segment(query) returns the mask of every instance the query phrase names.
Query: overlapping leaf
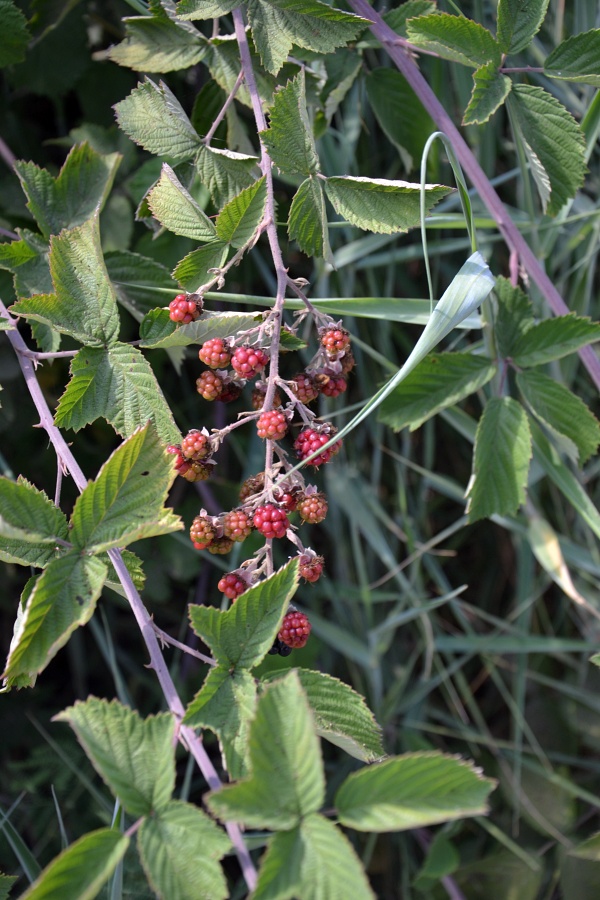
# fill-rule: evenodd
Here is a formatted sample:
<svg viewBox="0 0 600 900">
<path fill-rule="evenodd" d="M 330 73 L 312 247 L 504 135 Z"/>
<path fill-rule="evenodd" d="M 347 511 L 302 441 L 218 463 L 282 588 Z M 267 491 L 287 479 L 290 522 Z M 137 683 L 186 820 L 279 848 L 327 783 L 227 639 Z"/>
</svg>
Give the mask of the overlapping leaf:
<svg viewBox="0 0 600 900">
<path fill-rule="evenodd" d="M 2 561 L 30 565 L 44 566 L 55 556 L 57 544 L 67 541 L 69 535 L 66 517 L 43 492 L 21 477 L 15 482 L 3 476 L 0 480 L 0 557 Z"/>
<path fill-rule="evenodd" d="M 196 164 L 201 181 L 208 189 L 215 205 L 219 208 L 229 202 L 244 189 L 251 186 L 255 180 L 252 173 L 258 161 L 256 157 L 224 149 L 203 146 L 197 157 Z"/>
<path fill-rule="evenodd" d="M 207 802 L 210 809 L 222 819 L 241 821 L 249 826 L 274 830 L 287 830 L 295 827 L 303 817 L 319 809 L 324 799 L 325 788 L 322 759 L 311 712 L 296 673 L 292 671 L 283 678 L 268 686 L 259 700 L 256 715 L 250 730 L 249 752 L 250 756 L 250 776 L 234 785 L 228 785 L 208 795 Z M 278 752 L 273 754 L 273 742 L 276 736 Z"/>
<path fill-rule="evenodd" d="M 201 145 L 200 137 L 194 129 L 180 103 L 166 85 L 162 81 L 157 85 L 147 78 L 122 101 L 114 105 L 119 125 L 130 138 L 150 152 L 174 161 L 183 161 L 193 158 L 197 153 Z"/>
<path fill-rule="evenodd" d="M 212 312 L 203 313 L 199 319 L 185 326 L 177 327 L 170 318 L 168 310 L 158 309 L 148 314 L 142 323 L 140 334 L 142 339 L 140 346 L 144 348 L 158 348 L 183 347 L 204 342 L 215 337 L 228 337 L 253 327 L 262 317 L 262 313 Z"/>
<path fill-rule="evenodd" d="M 504 102 L 512 87 L 512 80 L 507 76 L 499 72 L 495 61 L 478 68 L 473 75 L 474 86 L 470 100 L 463 117 L 463 124 L 484 124 Z"/>
<path fill-rule="evenodd" d="M 272 107 L 269 114 L 269 129 L 260 133 L 261 139 L 275 164 L 283 173 L 300 174 L 306 177 L 317 174 L 319 170 L 319 163 L 308 115 L 306 103 L 306 90 L 304 69 L 298 75 L 275 93 Z"/>
<path fill-rule="evenodd" d="M 71 522 L 71 540 L 80 551 L 100 553 L 116 547 L 120 548 L 140 539 L 182 529 L 181 519 L 163 505 L 175 476 L 171 455 L 166 452 L 154 429 L 147 425 L 138 430 L 117 448 L 102 467 L 95 480 L 86 487 L 76 501 Z"/>
<path fill-rule="evenodd" d="M 442 410 L 457 403 L 489 382 L 495 373 L 497 365 L 487 358 L 465 353 L 429 354 L 394 390 L 381 404 L 379 419 L 397 431 L 409 425 L 411 431 L 417 429 L 428 419 Z"/>
<path fill-rule="evenodd" d="M 219 239 L 225 243 L 229 243 L 236 248 L 240 248 L 247 244 L 255 236 L 264 216 L 267 197 L 266 179 L 263 177 L 244 190 L 230 201 L 221 211 L 216 222 L 216 232 Z"/>
<path fill-rule="evenodd" d="M 194 292 L 212 279 L 214 273 L 210 273 L 210 269 L 219 269 L 225 264 L 228 254 L 228 246 L 220 241 L 212 241 L 193 251 L 181 260 L 173 271 L 173 276 L 187 292 Z"/>
<path fill-rule="evenodd" d="M 150 365 L 141 352 L 135 347 L 122 343 L 117 343 L 107 348 L 85 347 L 75 356 L 71 365 L 71 379 L 60 399 L 55 418 L 56 425 L 77 431 L 102 416 L 110 423 L 118 434 L 126 437 L 150 420 L 154 423 L 158 433 L 165 442 L 179 442 L 180 433 Z"/>
<path fill-rule="evenodd" d="M 549 0 L 506 0 L 499 0 L 497 14 L 497 40 L 503 53 L 517 53 L 526 48 L 540 28 L 547 12 Z"/>
<path fill-rule="evenodd" d="M 124 19 L 125 37 L 123 41 L 107 50 L 106 57 L 118 64 L 142 72 L 163 73 L 192 67 L 202 60 L 207 50 L 207 39 L 193 27 L 168 16 L 166 12 L 160 4 L 153 4 L 152 9 L 153 15 L 130 17 Z"/>
<path fill-rule="evenodd" d="M 2 26 L 0 33 L 0 68 L 23 61 L 30 38 L 30 34 L 27 27 L 27 19 L 21 10 L 10 0 L 0 0 L 0 19 Z"/>
<path fill-rule="evenodd" d="M 521 367 L 527 367 L 541 365 L 563 357 L 578 350 L 585 345 L 600 340 L 600 324 L 572 313 L 567 315 L 545 320 L 527 329 L 515 342 L 512 348 L 512 357 L 515 364 Z"/>
<path fill-rule="evenodd" d="M 288 232 L 291 239 L 297 241 L 301 250 L 309 256 L 320 256 L 331 262 L 331 250 L 329 244 L 326 209 L 322 184 L 317 178 L 309 177 L 301 184 L 294 196 L 290 208 L 288 222 Z"/>
<path fill-rule="evenodd" d="M 115 292 L 109 279 L 102 253 L 97 215 L 81 225 L 51 238 L 50 247 L 50 269 L 55 294 L 30 297 L 19 301 L 11 307 L 14 313 L 47 325 L 86 344 L 113 344 L 118 337 L 119 321 Z"/>
<path fill-rule="evenodd" d="M 147 202 L 149 207 L 156 219 L 169 230 L 176 234 L 191 238 L 196 241 L 203 242 L 215 240 L 217 236 L 214 225 L 198 204 L 181 183 L 169 165 L 164 164 L 162 170 L 160 179 L 147 196 Z"/>
<path fill-rule="evenodd" d="M 417 46 L 434 52 L 443 58 L 476 68 L 491 62 L 500 63 L 501 51 L 499 46 L 488 30 L 474 21 L 463 16 L 452 15 L 445 13 L 421 16 L 408 22 L 407 29 L 408 39 Z"/>
</svg>

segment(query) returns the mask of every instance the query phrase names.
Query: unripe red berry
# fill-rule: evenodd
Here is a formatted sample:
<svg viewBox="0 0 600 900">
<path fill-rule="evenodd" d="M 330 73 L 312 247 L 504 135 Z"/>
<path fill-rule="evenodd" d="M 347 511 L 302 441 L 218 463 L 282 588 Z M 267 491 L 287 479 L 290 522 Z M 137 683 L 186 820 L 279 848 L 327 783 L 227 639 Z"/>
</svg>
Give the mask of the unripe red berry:
<svg viewBox="0 0 600 900">
<path fill-rule="evenodd" d="M 179 294 L 173 299 L 169 305 L 169 314 L 172 321 L 182 324 L 187 324 L 199 318 L 202 306 L 201 301 L 191 300 L 187 294 Z"/>
<path fill-rule="evenodd" d="M 318 431 L 313 428 L 306 428 L 301 431 L 294 442 L 294 447 L 300 460 L 305 460 L 313 453 L 317 451 L 327 443 L 335 433 L 335 429 L 329 425 L 325 431 Z M 328 462 L 339 451 L 342 442 L 340 440 L 330 447 L 312 459 L 308 464 L 317 467 Z"/>
<path fill-rule="evenodd" d="M 262 492 L 264 488 L 265 480 L 265 473 L 263 472 L 249 476 L 243 483 L 240 490 L 239 495 L 241 502 L 243 503 L 251 497 Z"/>
<path fill-rule="evenodd" d="M 280 538 L 285 536 L 289 522 L 285 511 L 271 502 L 257 508 L 254 514 L 253 521 L 254 526 L 267 538 Z"/>
<path fill-rule="evenodd" d="M 346 330 L 335 326 L 323 330 L 320 335 L 321 344 L 330 356 L 335 356 L 339 353 L 350 349 L 350 335 Z"/>
<path fill-rule="evenodd" d="M 331 398 L 335 398 L 347 390 L 347 382 L 345 378 L 341 376 L 327 376 L 320 384 L 320 393 Z"/>
<path fill-rule="evenodd" d="M 278 488 L 273 491 L 274 498 L 279 506 L 287 512 L 293 512 L 297 507 L 298 502 L 300 498 L 300 489 L 296 487 L 288 489 L 284 488 L 282 489 Z"/>
<path fill-rule="evenodd" d="M 209 436 L 198 430 L 191 430 L 182 441 L 181 450 L 184 457 L 191 460 L 200 460 L 208 458 L 211 453 L 211 448 Z"/>
<path fill-rule="evenodd" d="M 226 537 L 236 542 L 242 542 L 249 536 L 253 528 L 250 516 L 242 509 L 235 509 L 225 514 L 222 519 L 223 527 L 223 532 Z"/>
<path fill-rule="evenodd" d="M 199 350 L 199 359 L 206 365 L 215 369 L 227 367 L 231 360 L 231 353 L 226 344 L 222 338 L 214 338 L 205 342 Z"/>
<path fill-rule="evenodd" d="M 324 561 L 323 557 L 318 556 L 303 555 L 299 557 L 299 574 L 308 582 L 313 583 L 319 580 L 322 574 Z"/>
<path fill-rule="evenodd" d="M 307 641 L 311 631 L 311 625 L 306 615 L 297 611 L 292 612 L 288 612 L 284 618 L 277 639 L 287 646 L 296 649 L 304 647 Z"/>
<path fill-rule="evenodd" d="M 268 356 L 259 348 L 255 348 L 248 346 L 237 347 L 232 356 L 231 364 L 237 373 L 244 379 L 248 379 L 256 375 L 264 369 L 268 362 Z"/>
<path fill-rule="evenodd" d="M 213 470 L 213 466 L 202 461 L 198 460 L 193 460 L 188 463 L 185 471 L 180 470 L 179 473 L 188 481 L 192 483 L 207 480 L 211 475 Z"/>
<path fill-rule="evenodd" d="M 328 504 L 325 495 L 318 491 L 317 493 L 305 495 L 300 498 L 297 505 L 297 509 L 304 521 L 313 524 L 320 524 L 326 517 L 328 509 Z"/>
<path fill-rule="evenodd" d="M 248 589 L 248 585 L 237 572 L 231 572 L 222 577 L 218 583 L 218 589 L 233 601 Z"/>
<path fill-rule="evenodd" d="M 196 390 L 206 401 L 213 401 L 217 399 L 223 391 L 223 381 L 215 372 L 208 370 L 200 375 L 196 382 Z"/>
<path fill-rule="evenodd" d="M 260 438 L 273 440 L 275 441 L 280 440 L 285 436 L 288 426 L 288 421 L 284 413 L 278 410 L 270 410 L 262 413 L 257 422 L 257 433 Z"/>
<path fill-rule="evenodd" d="M 212 521 L 207 516 L 199 515 L 194 518 L 190 531 L 190 537 L 196 549 L 201 550 L 207 549 L 216 537 L 216 528 Z"/>
<path fill-rule="evenodd" d="M 300 402 L 306 405 L 315 400 L 319 394 L 319 390 L 312 376 L 305 372 L 301 372 L 294 376 L 290 385 L 291 390 Z"/>
<path fill-rule="evenodd" d="M 217 555 L 224 555 L 231 551 L 234 542 L 229 538 L 223 536 L 214 539 L 208 546 L 207 548 L 210 553 Z"/>
</svg>

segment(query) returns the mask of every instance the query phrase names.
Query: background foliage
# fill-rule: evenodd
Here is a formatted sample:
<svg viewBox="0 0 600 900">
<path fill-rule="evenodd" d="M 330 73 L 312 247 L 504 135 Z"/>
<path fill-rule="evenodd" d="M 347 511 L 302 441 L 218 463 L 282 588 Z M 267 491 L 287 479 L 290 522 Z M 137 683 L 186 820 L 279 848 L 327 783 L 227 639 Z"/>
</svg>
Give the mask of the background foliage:
<svg viewBox="0 0 600 900">
<path fill-rule="evenodd" d="M 326 558 L 326 579 L 301 587 L 296 599 L 314 623 L 309 646 L 290 660 L 267 658 L 256 671 L 264 675 L 294 665 L 326 672 L 360 691 L 382 726 L 385 750 L 391 754 L 438 749 L 468 757 L 499 781 L 489 816 L 416 831 L 351 835 L 377 897 L 595 898 L 600 890 L 598 843 L 600 712 L 597 670 L 588 660 L 598 647 L 600 580 L 597 433 L 550 421 L 564 453 L 559 467 L 543 434 L 506 510 L 485 506 L 490 495 L 470 497 L 485 518 L 464 515 L 476 430 L 487 395 L 482 376 L 460 404 L 429 418 L 421 384 L 408 383 L 346 439 L 342 453 L 317 476 L 331 503 L 326 527 L 315 528 L 310 544 Z M 113 351 L 138 337 L 140 315 L 169 302 L 178 284 L 166 275 L 203 239 L 181 227 L 151 230 L 135 210 L 162 172 L 151 145 L 137 146 L 115 125 L 143 71 L 164 80 L 194 124 L 189 141 L 207 132 L 226 95 L 215 73 L 227 54 L 205 67 L 200 49 L 182 33 L 175 71 L 157 48 L 126 68 L 123 17 L 137 14 L 125 2 L 82 2 L 23 4 L 30 34 L 26 53 L 0 46 L 9 64 L 1 74 L 0 226 L 7 244 L 15 228 L 37 230 L 20 183 L 36 173 L 23 159 L 58 175 L 72 146 L 84 141 L 106 156 L 97 196 L 108 196 L 99 221 L 102 251 L 117 281 L 125 250 L 149 257 L 166 268 L 147 268 L 144 283 L 120 296 L 120 324 L 108 322 Z M 594 76 L 566 81 L 537 72 L 524 76 L 492 118 L 472 101 L 473 68 L 422 55 L 420 65 L 448 113 L 459 122 L 487 177 L 493 182 L 572 312 L 597 319 L 598 192 L 597 107 Z M 162 708 L 162 698 L 127 604 L 109 590 L 86 628 L 77 630 L 30 691 L 2 695 L 0 870 L 16 873 L 15 858 L 25 860 L 31 875 L 83 833 L 111 823 L 113 803 L 70 730 L 49 720 L 87 695 L 119 699 L 145 716 Z M 291 236 L 324 259 L 302 254 L 296 240 L 282 240 L 291 275 L 311 281 L 310 298 L 336 298 L 335 311 L 352 333 L 358 365 L 343 403 L 319 400 L 331 421 L 342 426 L 410 354 L 429 312 L 428 289 L 419 234 L 365 233 L 332 213 L 328 236 L 292 225 Z M 421 153 L 433 126 L 374 39 L 360 35 L 361 56 L 343 50 L 329 57 L 313 125 L 322 175 L 418 180 Z M 188 603 L 220 603 L 217 581 L 244 556 L 225 561 L 195 552 L 186 535 L 175 532 L 134 544 L 145 572 L 144 600 L 163 630 L 196 648 L 200 641 L 188 628 Z M 18 474 L 53 494 L 57 464 L 24 393 L 18 363 L 4 338 L 0 350 L 0 464 L 9 479 Z M 542 159 L 560 185 L 544 197 L 530 149 L 531 110 L 523 105 L 527 87 L 537 103 L 541 86 L 582 124 L 588 141 L 579 168 Z M 260 442 L 242 429 L 232 433 L 221 453 L 218 475 L 199 496 L 179 479 L 168 500 L 189 526 L 201 502 L 214 512 L 235 506 L 240 481 L 262 468 Z M 224 426 L 232 407 L 198 405 L 195 355 L 176 347 L 144 351 L 180 429 Z M 442 294 L 471 249 L 456 195 L 441 201 L 427 243 L 435 294 Z M 536 381 L 537 363 L 521 346 L 523 370 L 509 388 L 527 404 L 564 387 L 598 412 L 597 393 L 573 352 L 542 359 L 553 386 Z M 230 274 L 223 292 L 210 295 L 211 308 L 242 313 L 276 292 L 267 245 L 262 239 Z M 550 2 L 542 28 L 520 62 L 539 68 L 562 39 L 599 26 L 595 4 Z M 77 433 L 77 457 L 87 478 L 93 477 L 121 440 L 101 418 Z M 299 158 L 278 159 L 278 221 L 287 223 L 293 196 L 303 180 L 312 191 L 316 164 L 308 148 Z M 472 196 L 480 247 L 495 274 L 509 276 L 511 259 L 483 204 Z M 1 649 L 8 651 L 17 602 L 30 570 L 7 564 L 0 604 Z M 200 662 L 176 651 L 168 655 L 171 672 L 185 702 L 193 698 L 207 673 Z M 248 155 L 248 108 L 238 103 L 214 140 Z M 352 757 L 323 742 L 323 764 L 331 797 L 357 765 Z M 68 358 L 40 366 L 37 375 L 53 410 L 70 375 Z M 179 749 L 177 798 L 199 803 L 206 785 Z M 479 331 L 455 330 L 443 348 L 480 361 L 488 351 Z M 443 13 L 462 13 L 495 32 L 496 4 L 439 2 Z M 427 181 L 451 186 L 454 175 L 438 142 L 429 155 Z M 125 856 L 122 897 L 151 896 L 137 864 Z M 513 296 L 513 313 L 549 321 L 550 312 L 535 287 L 529 314 Z M 170 134 L 172 167 L 186 161 L 185 136 Z M 11 273 L 0 268 L 0 296 L 7 305 L 16 299 Z M 480 446 L 483 462 L 496 448 L 497 422 L 488 420 L 489 436 Z M 169 185 L 164 175 L 147 203 L 157 215 Z M 62 487 L 62 509 L 72 514 L 77 490 L 67 478 Z M 225 858 L 231 896 L 240 896 L 236 860 Z M 266 83 L 290 50 L 284 39 L 263 76 Z M 60 185 L 56 179 L 57 217 L 41 234 L 60 231 Z M 440 51 L 433 24 L 421 44 Z M 321 841 L 324 826 L 315 812 L 308 826 Z M 217 765 L 218 741 L 206 732 L 206 746 Z M 336 181 L 329 181 L 329 198 L 339 213 Z M 519 433 L 520 414 L 512 406 L 509 427 Z M 306 79 L 309 102 L 317 91 L 316 78 Z M 217 212 L 206 194 L 198 195 L 212 217 Z M 479 79 L 489 57 L 484 37 Z M 116 171 L 109 164 L 113 152 L 124 156 Z M 571 198 L 587 164 L 584 189 Z M 222 219 L 219 239 L 232 239 Z M 506 415 L 488 403 L 488 417 Z M 196 25 L 209 38 L 212 22 Z M 217 206 L 231 199 L 224 185 Z M 60 349 L 77 346 L 67 335 Z"/>
</svg>

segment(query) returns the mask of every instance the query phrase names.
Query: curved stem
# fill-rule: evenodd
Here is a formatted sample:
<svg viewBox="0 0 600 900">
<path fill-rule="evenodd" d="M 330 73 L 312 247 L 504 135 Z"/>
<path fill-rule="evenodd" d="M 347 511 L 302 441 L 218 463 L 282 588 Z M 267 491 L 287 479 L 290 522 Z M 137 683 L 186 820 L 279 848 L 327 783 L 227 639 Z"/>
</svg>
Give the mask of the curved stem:
<svg viewBox="0 0 600 900">
<path fill-rule="evenodd" d="M 88 481 L 59 430 L 54 424 L 52 415 L 36 377 L 33 364 L 29 356 L 28 349 L 16 326 L 15 322 L 0 299 L 0 316 L 15 326 L 5 332 L 16 353 L 29 392 L 40 418 L 40 425 L 46 432 L 56 452 L 59 463 L 70 474 L 79 490 L 84 491 Z M 108 553 L 139 627 L 150 657 L 150 668 L 154 669 L 169 709 L 179 721 L 184 717 L 185 710 L 162 654 L 152 620 L 132 580 L 119 550 L 111 549 Z M 222 783 L 203 745 L 201 737 L 187 726 L 180 726 L 180 738 L 194 758 L 211 789 L 218 789 Z M 256 872 L 238 825 L 234 823 L 227 823 L 226 827 L 236 851 L 248 888 L 252 890 L 256 884 Z"/>
<path fill-rule="evenodd" d="M 370 30 L 380 42 L 440 130 L 444 131 L 451 141 L 456 155 L 495 221 L 510 250 L 516 250 L 522 263 L 555 315 L 564 315 L 570 312 L 565 302 L 509 214 L 462 135 L 405 49 L 398 45 L 396 34 L 366 0 L 349 0 L 349 4 L 356 13 L 371 21 Z M 597 388 L 600 390 L 600 361 L 592 347 L 586 346 L 578 351 L 580 358 Z"/>
</svg>

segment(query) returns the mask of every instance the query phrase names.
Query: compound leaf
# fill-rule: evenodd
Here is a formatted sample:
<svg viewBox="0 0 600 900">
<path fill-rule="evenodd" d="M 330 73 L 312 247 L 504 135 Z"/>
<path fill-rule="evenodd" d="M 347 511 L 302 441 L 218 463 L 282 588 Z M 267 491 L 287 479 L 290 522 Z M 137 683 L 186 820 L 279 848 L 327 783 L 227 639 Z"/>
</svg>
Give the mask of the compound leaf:
<svg viewBox="0 0 600 900">
<path fill-rule="evenodd" d="M 526 48 L 540 28 L 545 17 L 550 0 L 499 0 L 497 14 L 497 40 L 503 53 L 517 53 Z"/>
<path fill-rule="evenodd" d="M 66 517 L 45 493 L 21 477 L 15 482 L 3 476 L 0 480 L 0 559 L 5 562 L 10 562 L 26 565 L 45 566 L 56 555 L 57 543 L 66 541 L 69 536 Z"/>
<path fill-rule="evenodd" d="M 324 799 L 325 791 L 323 768 L 318 739 L 309 706 L 296 673 L 292 670 L 283 678 L 269 685 L 259 699 L 255 718 L 250 728 L 249 753 L 251 775 L 238 783 L 210 793 L 206 798 L 208 807 L 222 819 L 239 821 L 253 827 L 275 830 L 288 830 L 296 826 L 302 818 L 319 809 Z M 273 752 L 274 741 L 278 752 Z"/>
<path fill-rule="evenodd" d="M 593 29 L 570 37 L 561 43 L 549 54 L 544 63 L 544 71 L 546 75 L 554 78 L 593 85 L 600 88 L 600 29 Z"/>
<path fill-rule="evenodd" d="M 463 117 L 463 125 L 474 124 L 484 124 L 504 102 L 512 87 L 512 80 L 507 76 L 499 72 L 495 63 L 489 63 L 480 67 L 474 72 L 473 77 L 474 85 L 470 100 Z"/>
<path fill-rule="evenodd" d="M 169 230 L 176 234 L 187 237 L 199 242 L 213 241 L 216 237 L 215 226 L 194 199 L 180 182 L 169 165 L 163 164 L 160 179 L 147 196 L 147 203 L 154 217 Z"/>
<path fill-rule="evenodd" d="M 260 133 L 263 142 L 276 166 L 284 173 L 308 176 L 318 174 L 319 164 L 306 106 L 305 77 L 303 68 L 297 76 L 275 92 L 272 107 L 269 114 L 269 129 Z"/>
<path fill-rule="evenodd" d="M 256 157 L 224 149 L 203 146 L 197 157 L 196 164 L 200 179 L 210 192 L 213 202 L 219 209 L 229 202 L 243 190 L 254 183 L 255 179 L 252 173 L 258 161 Z"/>
<path fill-rule="evenodd" d="M 327 261 L 331 261 L 331 250 L 329 244 L 327 219 L 323 189 L 321 183 L 317 178 L 309 177 L 301 184 L 293 198 L 290 208 L 288 220 L 288 231 L 290 239 L 297 241 L 300 248 L 306 255 L 324 257 Z"/>
<path fill-rule="evenodd" d="M 210 270 L 221 268 L 225 263 L 229 251 L 227 245 L 219 241 L 211 241 L 190 253 L 179 262 L 173 272 L 173 276 L 187 292 L 195 292 L 203 285 L 211 281 L 214 275 Z M 204 321 L 207 314 L 205 313 L 202 321 Z"/>
<path fill-rule="evenodd" d="M 229 243 L 236 248 L 240 248 L 244 246 L 255 236 L 264 216 L 267 196 L 266 179 L 263 177 L 234 197 L 221 211 L 216 222 L 216 232 L 219 239 L 225 243 Z"/>
<path fill-rule="evenodd" d="M 179 102 L 163 81 L 157 85 L 147 78 L 122 101 L 114 105 L 119 126 L 130 138 L 150 152 L 174 161 L 181 162 L 195 157 L 201 145 L 201 140 Z"/>
<path fill-rule="evenodd" d="M 494 330 L 494 335 L 497 345 L 500 358 L 505 359 L 513 357 L 515 347 L 522 334 L 534 325 L 533 310 L 532 304 L 527 295 L 520 288 L 515 286 L 506 278 L 499 276 L 496 281 L 494 290 L 497 298 L 498 306 Z"/>
<path fill-rule="evenodd" d="M 545 320 L 527 329 L 514 343 L 512 357 L 518 367 L 527 367 L 541 365 L 563 357 L 578 350 L 585 345 L 600 340 L 600 323 L 592 322 L 589 318 L 579 317 L 573 313 Z"/>
<path fill-rule="evenodd" d="M 142 72 L 164 73 L 177 70 L 190 68 L 202 60 L 207 51 L 207 39 L 191 25 L 186 25 L 169 16 L 162 6 L 154 3 L 152 16 L 148 15 L 124 18 L 125 39 L 119 44 L 108 49 L 105 56 L 117 64 Z"/>
</svg>

